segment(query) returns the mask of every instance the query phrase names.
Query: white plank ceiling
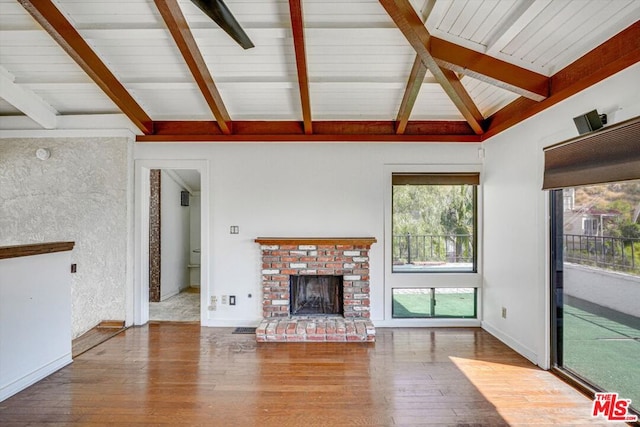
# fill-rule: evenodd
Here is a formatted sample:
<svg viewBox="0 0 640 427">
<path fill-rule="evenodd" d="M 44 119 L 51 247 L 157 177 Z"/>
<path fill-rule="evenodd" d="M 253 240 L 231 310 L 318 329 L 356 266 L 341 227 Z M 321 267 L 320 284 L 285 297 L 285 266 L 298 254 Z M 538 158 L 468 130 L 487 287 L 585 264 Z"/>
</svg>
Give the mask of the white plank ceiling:
<svg viewBox="0 0 640 427">
<path fill-rule="evenodd" d="M 378 0 L 302 0 L 311 119 L 315 121 L 396 121 L 417 52 Z M 410 4 L 432 36 L 534 72 L 549 77 L 640 20 L 640 0 L 410 0 Z M 54 0 L 56 6 L 149 117 L 154 121 L 216 121 L 153 0 Z M 289 4 L 288 0 L 226 0 L 227 5 L 256 46 L 245 51 L 189 0 L 177 0 L 232 121 L 303 121 Z M 23 7 L 17 0 L 0 0 L 0 129 L 55 128 L 69 121 L 56 119 L 100 115 L 122 116 L 123 112 Z M 408 121 L 465 121 L 465 117 L 431 73 L 427 72 L 409 116 Z M 485 119 L 517 99 L 521 95 L 468 75 L 456 75 Z"/>
<path fill-rule="evenodd" d="M 453 42 L 545 75 L 550 76 L 571 63 L 595 46 L 600 44 L 624 28 L 640 19 L 640 3 L 634 0 L 438 0 L 426 23 L 432 34 Z"/>
</svg>

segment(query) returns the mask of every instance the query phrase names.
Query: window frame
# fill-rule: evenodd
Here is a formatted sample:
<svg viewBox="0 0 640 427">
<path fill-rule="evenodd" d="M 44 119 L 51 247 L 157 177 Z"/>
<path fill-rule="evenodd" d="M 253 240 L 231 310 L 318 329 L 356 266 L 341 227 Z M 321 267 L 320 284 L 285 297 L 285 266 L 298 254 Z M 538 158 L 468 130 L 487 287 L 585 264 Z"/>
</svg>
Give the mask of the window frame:
<svg viewBox="0 0 640 427">
<path fill-rule="evenodd" d="M 463 288 L 442 287 L 434 288 L 400 288 L 394 287 L 392 290 L 392 298 L 391 302 L 392 306 L 392 318 L 395 319 L 453 319 L 478 319 L 478 288 L 473 287 Z M 406 289 L 414 289 L 429 290 L 429 294 L 430 308 L 429 306 L 430 316 L 424 316 L 406 317 L 396 316 L 394 309 L 393 298 L 395 290 L 403 290 Z M 437 314 L 437 298 L 436 296 L 441 289 L 469 289 L 473 291 L 473 316 L 453 316 Z"/>
<path fill-rule="evenodd" d="M 383 185 L 385 207 L 384 216 L 384 261 L 385 293 L 384 314 L 385 324 L 396 326 L 462 326 L 477 327 L 481 325 L 482 313 L 482 261 L 483 257 L 482 244 L 483 234 L 482 219 L 483 187 L 482 163 L 476 164 L 440 164 L 436 165 L 420 164 L 385 164 Z M 392 174 L 413 174 L 415 173 L 433 174 L 438 173 L 450 173 L 454 174 L 475 173 L 479 174 L 479 183 L 476 187 L 475 220 L 475 248 L 476 272 L 415 272 L 411 274 L 399 273 L 394 273 L 392 267 Z M 453 288 L 477 288 L 476 301 L 477 307 L 476 318 L 412 318 L 404 319 L 392 317 L 392 288 Z"/>
<path fill-rule="evenodd" d="M 471 270 L 457 269 L 452 269 L 440 271 L 435 269 L 416 271 L 394 271 L 393 259 L 390 267 L 393 274 L 414 274 L 418 273 L 433 274 L 439 273 L 446 274 L 452 274 L 457 273 L 468 274 L 477 273 L 478 267 L 478 259 L 477 255 L 478 249 L 478 241 L 477 237 L 478 233 L 478 190 L 479 184 L 466 184 L 468 183 L 458 184 L 453 183 L 435 184 L 412 184 L 415 185 L 444 185 L 448 186 L 461 185 L 473 185 L 472 189 L 473 205 L 473 229 L 471 243 L 473 248 L 472 265 Z M 394 173 L 392 176 L 392 198 L 391 202 L 392 206 L 391 217 L 391 223 L 392 235 L 391 248 L 392 254 L 394 249 L 393 246 L 393 220 L 394 216 L 393 205 L 393 198 L 394 194 L 393 187 L 398 184 L 393 184 L 393 177 L 399 175 Z M 464 174 L 449 174 L 452 175 L 466 175 Z M 424 174 L 427 175 L 437 175 L 435 174 Z"/>
</svg>

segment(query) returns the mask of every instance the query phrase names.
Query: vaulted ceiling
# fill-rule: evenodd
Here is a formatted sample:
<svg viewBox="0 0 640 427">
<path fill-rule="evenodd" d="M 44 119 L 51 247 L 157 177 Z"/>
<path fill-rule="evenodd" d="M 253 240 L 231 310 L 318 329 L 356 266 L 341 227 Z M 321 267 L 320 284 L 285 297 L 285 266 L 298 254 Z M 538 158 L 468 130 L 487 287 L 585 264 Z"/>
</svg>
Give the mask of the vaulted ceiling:
<svg viewBox="0 0 640 427">
<path fill-rule="evenodd" d="M 128 127 L 138 133 L 138 141 L 440 141 L 479 142 L 640 61 L 640 2 L 636 0 L 333 0 L 227 0 L 226 5 L 256 46 L 246 51 L 189 0 L 0 0 L 0 129 L 60 129 Z"/>
</svg>

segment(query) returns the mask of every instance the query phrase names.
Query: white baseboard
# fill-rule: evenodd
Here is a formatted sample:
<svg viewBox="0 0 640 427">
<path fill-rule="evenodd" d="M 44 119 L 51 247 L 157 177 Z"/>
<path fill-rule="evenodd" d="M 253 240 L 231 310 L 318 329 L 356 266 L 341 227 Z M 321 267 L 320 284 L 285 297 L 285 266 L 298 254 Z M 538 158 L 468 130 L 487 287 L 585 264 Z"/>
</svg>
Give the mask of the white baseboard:
<svg viewBox="0 0 640 427">
<path fill-rule="evenodd" d="M 481 327 L 506 345 L 536 365 L 539 365 L 538 360 L 538 356 L 536 352 L 525 346 L 516 340 L 509 336 L 505 334 L 484 320 Z"/>
<path fill-rule="evenodd" d="M 212 319 L 201 321 L 201 326 L 206 327 L 257 327 L 262 320 L 261 318 L 256 320 L 236 319 Z"/>
<path fill-rule="evenodd" d="M 1 402 L 41 380 L 67 365 L 72 363 L 71 351 L 61 357 L 10 383 L 0 387 L 0 402 Z"/>
<path fill-rule="evenodd" d="M 432 327 L 481 327 L 481 322 L 477 319 L 443 319 L 405 319 L 379 320 L 371 319 L 375 327 L 388 328 L 421 327 L 421 328 Z"/>
<path fill-rule="evenodd" d="M 375 320 L 371 319 L 375 327 L 386 328 L 419 327 L 481 327 L 481 322 L 476 319 L 441 319 L 419 320 L 414 319 L 398 320 Z M 253 320 L 249 319 L 211 319 L 201 321 L 201 326 L 208 327 L 255 327 L 262 321 L 262 317 Z"/>
<path fill-rule="evenodd" d="M 160 303 L 161 302 L 165 301 L 168 299 L 179 294 L 180 293 L 180 289 L 173 291 L 165 295 L 161 295 Z"/>
</svg>

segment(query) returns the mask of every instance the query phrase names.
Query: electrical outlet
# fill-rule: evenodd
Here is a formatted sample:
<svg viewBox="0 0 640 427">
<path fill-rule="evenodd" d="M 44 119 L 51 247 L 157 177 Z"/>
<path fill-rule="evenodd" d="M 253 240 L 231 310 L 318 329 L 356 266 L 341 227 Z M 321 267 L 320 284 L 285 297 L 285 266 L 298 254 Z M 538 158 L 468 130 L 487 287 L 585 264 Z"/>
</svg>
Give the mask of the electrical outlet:
<svg viewBox="0 0 640 427">
<path fill-rule="evenodd" d="M 229 298 L 229 305 L 236 305 L 236 299 L 235 295 L 230 295 Z"/>
<path fill-rule="evenodd" d="M 507 311 L 506 307 L 502 307 L 501 312 L 501 314 L 502 318 L 506 319 L 507 317 Z"/>
<path fill-rule="evenodd" d="M 208 306 L 208 310 L 211 311 L 215 311 L 217 308 L 217 297 L 215 296 L 211 296 L 210 299 L 210 305 Z"/>
<path fill-rule="evenodd" d="M 224 295 L 222 295 L 221 300 L 221 304 L 225 305 L 226 303 L 227 305 L 228 300 L 228 296 Z"/>
</svg>

